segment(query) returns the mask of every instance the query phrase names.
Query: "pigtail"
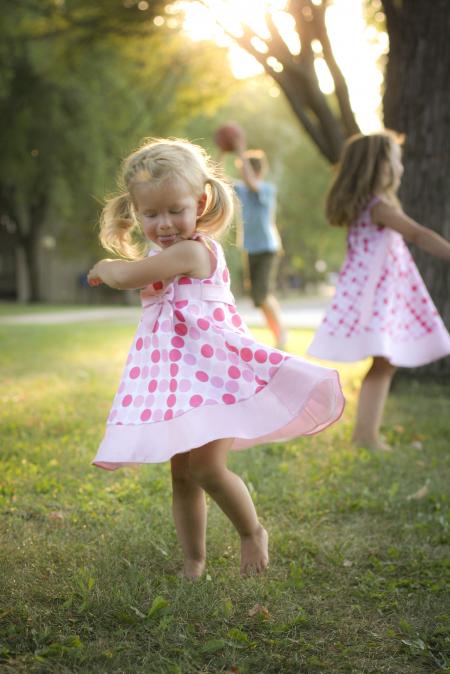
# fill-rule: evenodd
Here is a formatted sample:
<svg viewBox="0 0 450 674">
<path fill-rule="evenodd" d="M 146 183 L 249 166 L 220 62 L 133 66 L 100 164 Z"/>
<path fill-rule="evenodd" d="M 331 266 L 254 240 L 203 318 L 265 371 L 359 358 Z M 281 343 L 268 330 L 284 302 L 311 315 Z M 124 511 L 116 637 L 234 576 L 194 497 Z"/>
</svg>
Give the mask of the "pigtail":
<svg viewBox="0 0 450 674">
<path fill-rule="evenodd" d="M 132 259 L 142 256 L 144 249 L 144 245 L 138 239 L 139 225 L 133 211 L 129 193 L 123 193 L 108 200 L 105 205 L 101 214 L 100 221 L 100 242 L 105 249 L 121 256 Z"/>
<path fill-rule="evenodd" d="M 217 236 L 224 232 L 229 225 L 233 216 L 235 200 L 232 188 L 224 179 L 213 176 L 208 176 L 206 183 L 207 202 L 203 213 L 198 220 L 198 229 Z"/>
</svg>

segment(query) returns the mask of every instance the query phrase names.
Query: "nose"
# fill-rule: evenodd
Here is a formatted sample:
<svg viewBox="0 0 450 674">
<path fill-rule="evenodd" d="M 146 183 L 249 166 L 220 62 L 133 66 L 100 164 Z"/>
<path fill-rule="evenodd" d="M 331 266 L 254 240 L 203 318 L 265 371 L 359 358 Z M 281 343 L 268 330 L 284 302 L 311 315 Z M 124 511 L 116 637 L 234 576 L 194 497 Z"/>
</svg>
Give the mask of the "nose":
<svg viewBox="0 0 450 674">
<path fill-rule="evenodd" d="M 159 226 L 164 229 L 169 228 L 171 225 L 171 221 L 170 214 L 168 213 L 163 213 L 160 215 L 159 222 Z"/>
</svg>

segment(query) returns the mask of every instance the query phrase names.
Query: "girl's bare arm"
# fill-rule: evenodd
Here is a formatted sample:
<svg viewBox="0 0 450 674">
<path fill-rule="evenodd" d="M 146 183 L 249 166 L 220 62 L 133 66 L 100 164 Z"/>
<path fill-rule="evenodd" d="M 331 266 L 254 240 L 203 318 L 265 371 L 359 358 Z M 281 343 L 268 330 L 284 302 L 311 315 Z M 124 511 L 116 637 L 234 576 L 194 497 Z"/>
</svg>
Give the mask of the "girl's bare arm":
<svg viewBox="0 0 450 674">
<path fill-rule="evenodd" d="M 437 233 L 430 229 L 421 225 L 405 214 L 402 210 L 391 205 L 383 201 L 378 201 L 371 210 L 372 219 L 374 223 L 388 227 L 397 231 L 409 242 L 437 257 L 450 261 L 450 243 Z"/>
<path fill-rule="evenodd" d="M 140 260 L 133 261 L 105 259 L 98 262 L 90 271 L 88 275 L 88 280 L 91 285 L 97 285 L 99 280 L 113 288 L 122 289 L 135 289 L 144 287 L 154 282 L 173 278 L 179 275 L 191 276 L 195 278 L 207 278 L 211 272 L 211 263 L 207 249 L 197 242 L 188 240 L 178 242 L 157 255 Z"/>
</svg>

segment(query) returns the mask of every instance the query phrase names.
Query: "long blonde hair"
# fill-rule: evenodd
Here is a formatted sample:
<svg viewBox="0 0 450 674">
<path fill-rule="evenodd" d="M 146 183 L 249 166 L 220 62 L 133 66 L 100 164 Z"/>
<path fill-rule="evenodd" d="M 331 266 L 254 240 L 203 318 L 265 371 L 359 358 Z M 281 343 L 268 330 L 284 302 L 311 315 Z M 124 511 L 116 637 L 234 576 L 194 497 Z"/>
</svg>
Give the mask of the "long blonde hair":
<svg viewBox="0 0 450 674">
<path fill-rule="evenodd" d="M 386 194 L 391 201 L 398 205 L 399 201 L 396 196 L 395 178 L 391 163 L 391 155 L 394 144 L 402 144 L 404 137 L 388 129 L 381 132 L 366 135 L 358 134 L 351 136 L 345 143 L 340 161 L 326 200 L 326 215 L 330 224 L 338 226 L 350 225 L 374 195 Z"/>
<path fill-rule="evenodd" d="M 100 220 L 100 240 L 104 248 L 127 258 L 133 259 L 143 256 L 148 248 L 148 243 L 144 240 L 133 202 L 133 188 L 135 184 L 144 182 L 159 184 L 168 179 L 182 181 L 192 189 L 192 193 L 198 200 L 205 192 L 207 196 L 205 209 L 197 221 L 197 229 L 211 235 L 217 236 L 227 228 L 233 216 L 234 200 L 232 188 L 220 171 L 218 166 L 214 165 L 203 148 L 188 141 L 180 139 L 150 139 L 124 160 L 119 181 L 120 193 L 107 200 L 103 209 Z"/>
</svg>

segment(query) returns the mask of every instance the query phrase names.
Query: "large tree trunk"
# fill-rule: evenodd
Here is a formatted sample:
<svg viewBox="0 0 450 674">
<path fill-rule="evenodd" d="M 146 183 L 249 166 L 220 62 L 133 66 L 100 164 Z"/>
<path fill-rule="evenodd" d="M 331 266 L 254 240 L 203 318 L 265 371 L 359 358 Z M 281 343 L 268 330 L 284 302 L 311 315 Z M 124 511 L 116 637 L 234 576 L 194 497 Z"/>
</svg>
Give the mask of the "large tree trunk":
<svg viewBox="0 0 450 674">
<path fill-rule="evenodd" d="M 450 192 L 448 188 L 450 170 L 450 0 L 435 0 L 431 3 L 427 0 L 383 0 L 390 42 L 389 58 L 386 73 L 386 86 L 384 100 L 384 118 L 385 126 L 406 134 L 404 157 L 405 171 L 400 194 L 404 210 L 412 217 L 450 240 Z M 448 329 L 450 325 L 450 268 L 448 264 L 416 248 L 412 251 L 425 282 Z M 445 359 L 415 371 L 414 375 L 420 374 L 448 377 L 450 373 L 450 359 Z"/>
</svg>

